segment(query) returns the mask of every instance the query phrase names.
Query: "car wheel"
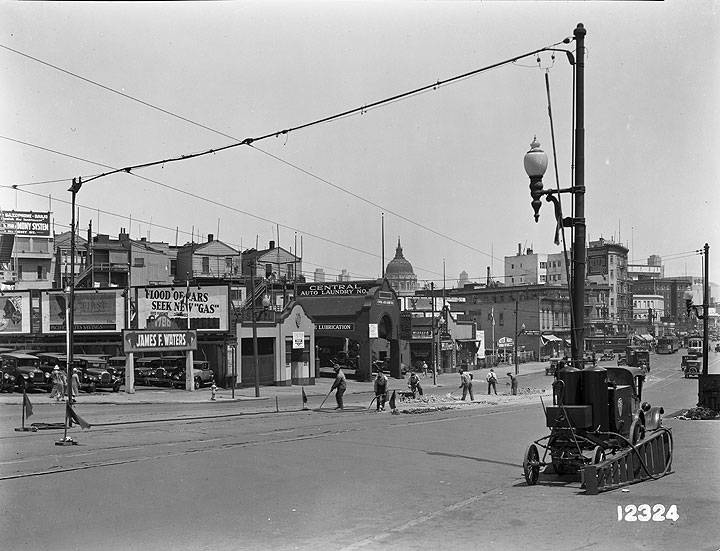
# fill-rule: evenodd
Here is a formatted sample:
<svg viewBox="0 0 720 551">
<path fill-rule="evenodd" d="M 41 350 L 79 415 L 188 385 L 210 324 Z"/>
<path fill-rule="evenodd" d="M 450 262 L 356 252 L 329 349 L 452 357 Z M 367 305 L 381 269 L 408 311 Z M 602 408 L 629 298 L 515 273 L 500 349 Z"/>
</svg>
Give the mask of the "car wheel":
<svg viewBox="0 0 720 551">
<path fill-rule="evenodd" d="M 96 384 L 94 383 L 90 383 L 90 384 L 87 388 L 86 392 L 89 393 L 94 393 L 96 390 Z"/>
<path fill-rule="evenodd" d="M 115 393 L 119 392 L 120 388 L 120 385 L 118 384 L 113 386 L 112 391 Z"/>
<path fill-rule="evenodd" d="M 197 378 L 194 381 L 194 387 L 196 390 L 201 388 L 201 380 Z"/>
</svg>

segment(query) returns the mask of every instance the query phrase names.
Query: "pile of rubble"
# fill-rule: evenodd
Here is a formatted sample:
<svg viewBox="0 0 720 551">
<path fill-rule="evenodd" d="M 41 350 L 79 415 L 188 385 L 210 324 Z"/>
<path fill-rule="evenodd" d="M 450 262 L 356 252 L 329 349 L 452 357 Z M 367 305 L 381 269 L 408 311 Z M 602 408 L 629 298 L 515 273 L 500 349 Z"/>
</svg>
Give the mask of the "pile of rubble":
<svg viewBox="0 0 720 551">
<path fill-rule="evenodd" d="M 720 413 L 712 409 L 708 408 L 700 407 L 695 407 L 697 408 L 692 408 L 686 411 L 682 414 L 676 417 L 676 419 L 685 420 L 709 420 L 716 419 L 720 418 Z"/>
<path fill-rule="evenodd" d="M 502 394 L 479 398 L 476 394 L 474 401 L 467 400 L 463 401 L 459 395 L 451 393 L 443 395 L 429 395 L 419 396 L 415 399 L 407 399 L 397 403 L 397 409 L 400 413 L 415 414 L 437 412 L 452 409 L 459 409 L 476 408 L 521 402 L 531 401 L 542 395 L 547 395 L 547 389 L 529 388 L 519 389 L 518 395 Z"/>
</svg>

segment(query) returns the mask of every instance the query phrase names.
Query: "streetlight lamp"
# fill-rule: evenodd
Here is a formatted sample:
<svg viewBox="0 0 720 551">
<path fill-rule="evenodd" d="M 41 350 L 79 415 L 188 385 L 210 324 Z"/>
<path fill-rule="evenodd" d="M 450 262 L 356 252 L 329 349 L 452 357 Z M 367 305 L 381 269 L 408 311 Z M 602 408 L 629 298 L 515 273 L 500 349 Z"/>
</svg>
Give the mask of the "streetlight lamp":
<svg viewBox="0 0 720 551">
<path fill-rule="evenodd" d="M 532 143 L 530 151 L 526 153 L 524 160 L 525 169 L 530 179 L 530 191 L 535 220 L 538 222 L 542 196 L 554 204 L 557 223 L 556 243 L 559 244 L 558 235 L 561 227 L 573 227 L 572 262 L 572 288 L 571 295 L 572 313 L 571 317 L 572 359 L 576 365 L 580 364 L 584 350 L 584 300 L 585 296 L 586 228 L 584 201 L 585 191 L 584 168 L 584 40 L 587 31 L 580 22 L 574 30 L 577 60 L 575 71 L 575 104 L 576 124 L 574 138 L 574 185 L 568 189 L 544 190 L 542 178 L 547 168 L 547 157 L 535 138 Z M 563 218 L 559 197 L 560 193 L 571 193 L 574 199 L 574 216 Z M 573 63 L 572 55 L 567 58 Z"/>
<path fill-rule="evenodd" d="M 518 339 L 520 335 L 525 333 L 526 327 L 524 323 L 522 323 L 520 331 L 518 331 L 517 324 L 517 319 L 516 317 L 515 338 L 513 343 L 514 347 L 514 355 L 515 375 L 519 375 L 519 366 L 517 344 Z"/>
</svg>

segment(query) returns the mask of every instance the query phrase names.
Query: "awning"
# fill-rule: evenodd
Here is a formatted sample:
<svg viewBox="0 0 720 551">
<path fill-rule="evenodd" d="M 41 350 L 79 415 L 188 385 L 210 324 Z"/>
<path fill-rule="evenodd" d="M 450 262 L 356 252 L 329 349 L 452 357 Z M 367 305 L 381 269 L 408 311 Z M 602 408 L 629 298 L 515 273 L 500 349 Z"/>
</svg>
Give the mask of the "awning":
<svg viewBox="0 0 720 551">
<path fill-rule="evenodd" d="M 542 341 L 543 339 L 543 344 L 547 344 L 553 342 L 560 342 L 563 340 L 558 337 L 554 335 L 550 334 L 548 335 L 541 335 Z"/>
<path fill-rule="evenodd" d="M 637 334 L 636 333 L 635 338 L 641 341 L 651 342 L 653 341 L 653 337 L 651 335 L 647 334 Z"/>
</svg>

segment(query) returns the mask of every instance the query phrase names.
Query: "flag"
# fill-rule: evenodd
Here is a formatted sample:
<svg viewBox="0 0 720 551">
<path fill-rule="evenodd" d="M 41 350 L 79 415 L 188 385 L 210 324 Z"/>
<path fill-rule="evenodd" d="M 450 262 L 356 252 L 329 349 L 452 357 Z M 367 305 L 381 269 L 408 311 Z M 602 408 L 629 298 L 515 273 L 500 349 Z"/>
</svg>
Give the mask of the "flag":
<svg viewBox="0 0 720 551">
<path fill-rule="evenodd" d="M 301 387 L 302 394 L 302 398 L 303 404 L 307 404 L 308 400 L 306 394 L 304 390 L 304 387 Z"/>
<path fill-rule="evenodd" d="M 72 426 L 73 422 L 81 426 L 82 429 L 87 429 L 92 426 L 84 420 L 73 410 L 72 406 L 68 402 L 67 407 L 67 414 L 70 421 L 68 426 Z"/>
<path fill-rule="evenodd" d="M 25 411 L 25 418 L 29 418 L 33 413 L 33 408 L 31 403 L 27 394 L 23 393 L 23 403 Z"/>
<path fill-rule="evenodd" d="M 396 392 L 394 389 L 393 392 L 389 401 L 389 403 L 391 410 L 392 410 L 396 409 Z"/>
</svg>

